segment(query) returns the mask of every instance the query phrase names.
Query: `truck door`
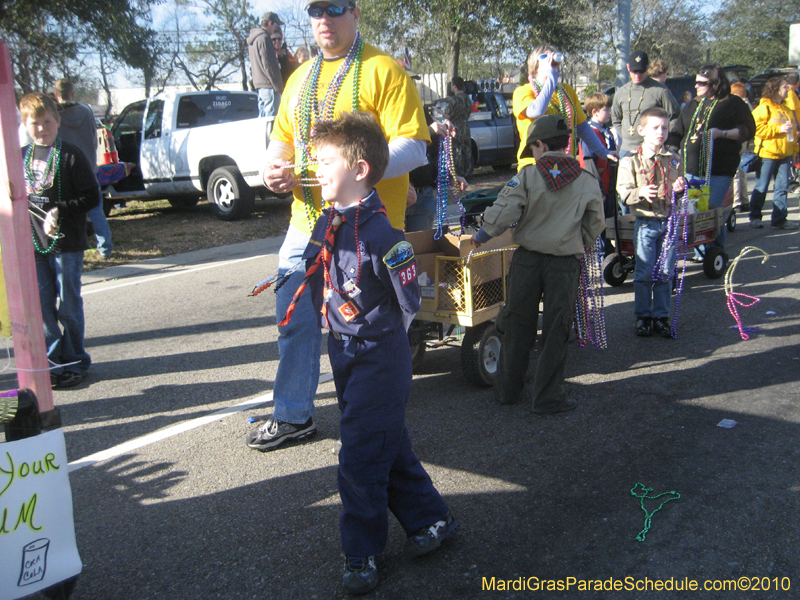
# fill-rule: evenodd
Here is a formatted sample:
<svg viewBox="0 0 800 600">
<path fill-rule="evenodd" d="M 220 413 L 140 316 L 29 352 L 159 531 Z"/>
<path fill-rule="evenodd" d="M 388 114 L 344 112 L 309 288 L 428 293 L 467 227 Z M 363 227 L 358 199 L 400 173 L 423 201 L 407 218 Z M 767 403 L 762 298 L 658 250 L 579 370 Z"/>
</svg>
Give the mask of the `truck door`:
<svg viewBox="0 0 800 600">
<path fill-rule="evenodd" d="M 171 181 L 174 173 L 169 156 L 170 128 L 164 124 L 164 99 L 154 99 L 149 101 L 145 114 L 143 135 L 140 153 L 140 166 L 145 187 L 150 194 L 162 192 L 169 193 L 171 189 Z"/>
<path fill-rule="evenodd" d="M 513 115 L 509 110 L 505 99 L 501 93 L 491 93 L 490 100 L 494 106 L 494 110 L 497 117 L 497 144 L 499 157 L 507 156 L 511 158 L 515 157 L 518 146 L 518 142 L 515 136 L 517 132 L 516 124 Z"/>
</svg>

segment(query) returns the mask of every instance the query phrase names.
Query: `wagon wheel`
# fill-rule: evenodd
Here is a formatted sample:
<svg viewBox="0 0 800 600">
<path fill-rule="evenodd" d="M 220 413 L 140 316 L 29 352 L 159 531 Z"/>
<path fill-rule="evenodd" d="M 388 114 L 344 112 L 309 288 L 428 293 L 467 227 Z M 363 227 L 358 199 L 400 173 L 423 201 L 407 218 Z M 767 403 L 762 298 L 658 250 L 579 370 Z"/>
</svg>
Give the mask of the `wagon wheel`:
<svg viewBox="0 0 800 600">
<path fill-rule="evenodd" d="M 736 210 L 732 209 L 727 220 L 726 225 L 728 232 L 734 232 L 736 228 L 737 223 L 736 222 Z"/>
<path fill-rule="evenodd" d="M 703 269 L 707 277 L 711 279 L 719 279 L 724 273 L 727 266 L 727 255 L 722 248 L 715 246 L 707 246 L 704 254 L 703 265 Z"/>
<path fill-rule="evenodd" d="M 624 283 L 627 277 L 628 273 L 622 266 L 622 263 L 620 257 L 617 253 L 611 253 L 603 261 L 602 265 L 603 277 L 607 284 L 615 287 L 620 286 Z"/>
<path fill-rule="evenodd" d="M 468 382 L 479 387 L 490 387 L 494 385 L 497 375 L 501 342 L 500 336 L 493 322 L 486 322 L 467 329 L 461 344 L 461 362 L 463 375 Z"/>
</svg>

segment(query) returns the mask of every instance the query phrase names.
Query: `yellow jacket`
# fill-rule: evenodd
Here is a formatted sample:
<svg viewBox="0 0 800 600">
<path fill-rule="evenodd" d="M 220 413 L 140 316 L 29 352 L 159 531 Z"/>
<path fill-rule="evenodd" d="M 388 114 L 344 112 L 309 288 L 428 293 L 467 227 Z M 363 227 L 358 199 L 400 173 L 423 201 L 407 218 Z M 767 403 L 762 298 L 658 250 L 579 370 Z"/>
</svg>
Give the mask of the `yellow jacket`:
<svg viewBox="0 0 800 600">
<path fill-rule="evenodd" d="M 796 155 L 800 149 L 797 140 L 799 134 L 798 130 L 797 113 L 785 102 L 779 105 L 767 98 L 761 98 L 760 104 L 754 109 L 753 114 L 756 125 L 756 133 L 754 141 L 754 150 L 760 157 L 770 159 L 780 159 Z M 794 123 L 793 135 L 795 141 L 787 142 L 787 134 L 780 131 L 781 120 Z"/>
</svg>

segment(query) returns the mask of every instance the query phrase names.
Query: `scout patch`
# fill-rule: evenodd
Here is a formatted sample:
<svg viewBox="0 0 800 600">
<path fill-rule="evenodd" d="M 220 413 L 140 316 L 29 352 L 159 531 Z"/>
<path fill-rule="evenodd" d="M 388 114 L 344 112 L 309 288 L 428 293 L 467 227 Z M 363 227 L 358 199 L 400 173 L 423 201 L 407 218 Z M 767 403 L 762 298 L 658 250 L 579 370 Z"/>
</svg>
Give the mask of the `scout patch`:
<svg viewBox="0 0 800 600">
<path fill-rule="evenodd" d="M 414 258 L 414 253 L 413 248 L 410 243 L 406 241 L 403 241 L 398 243 L 384 256 L 383 261 L 389 269 L 395 269 Z"/>
<path fill-rule="evenodd" d="M 518 177 L 514 175 L 509 181 L 506 185 L 506 187 L 512 188 L 516 188 L 520 185 L 520 181 Z"/>
<path fill-rule="evenodd" d="M 672 158 L 670 161 L 670 167 L 674 169 L 677 169 L 680 163 L 679 159 L 677 158 Z"/>
<path fill-rule="evenodd" d="M 348 302 L 338 307 L 340 313 L 347 323 L 355 318 L 359 313 L 359 311 L 356 306 L 352 301 L 348 301 Z"/>
</svg>

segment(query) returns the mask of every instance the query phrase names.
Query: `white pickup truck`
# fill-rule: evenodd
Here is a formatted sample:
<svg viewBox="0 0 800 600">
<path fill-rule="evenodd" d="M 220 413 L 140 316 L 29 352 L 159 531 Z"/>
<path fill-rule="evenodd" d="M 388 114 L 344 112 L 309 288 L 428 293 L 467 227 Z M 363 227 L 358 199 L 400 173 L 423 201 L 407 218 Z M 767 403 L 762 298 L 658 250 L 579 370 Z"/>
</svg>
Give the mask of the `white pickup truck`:
<svg viewBox="0 0 800 600">
<path fill-rule="evenodd" d="M 269 192 L 261 180 L 260 172 L 266 163 L 266 152 L 273 119 L 258 117 L 258 98 L 256 92 L 236 91 L 204 91 L 163 94 L 128 105 L 122 112 L 111 128 L 120 161 L 135 164 L 129 176 L 104 189 L 106 210 L 123 199 L 166 199 L 175 207 L 192 207 L 204 193 L 219 219 L 230 221 L 244 218 L 252 212 L 256 193 L 265 194 Z"/>
</svg>

